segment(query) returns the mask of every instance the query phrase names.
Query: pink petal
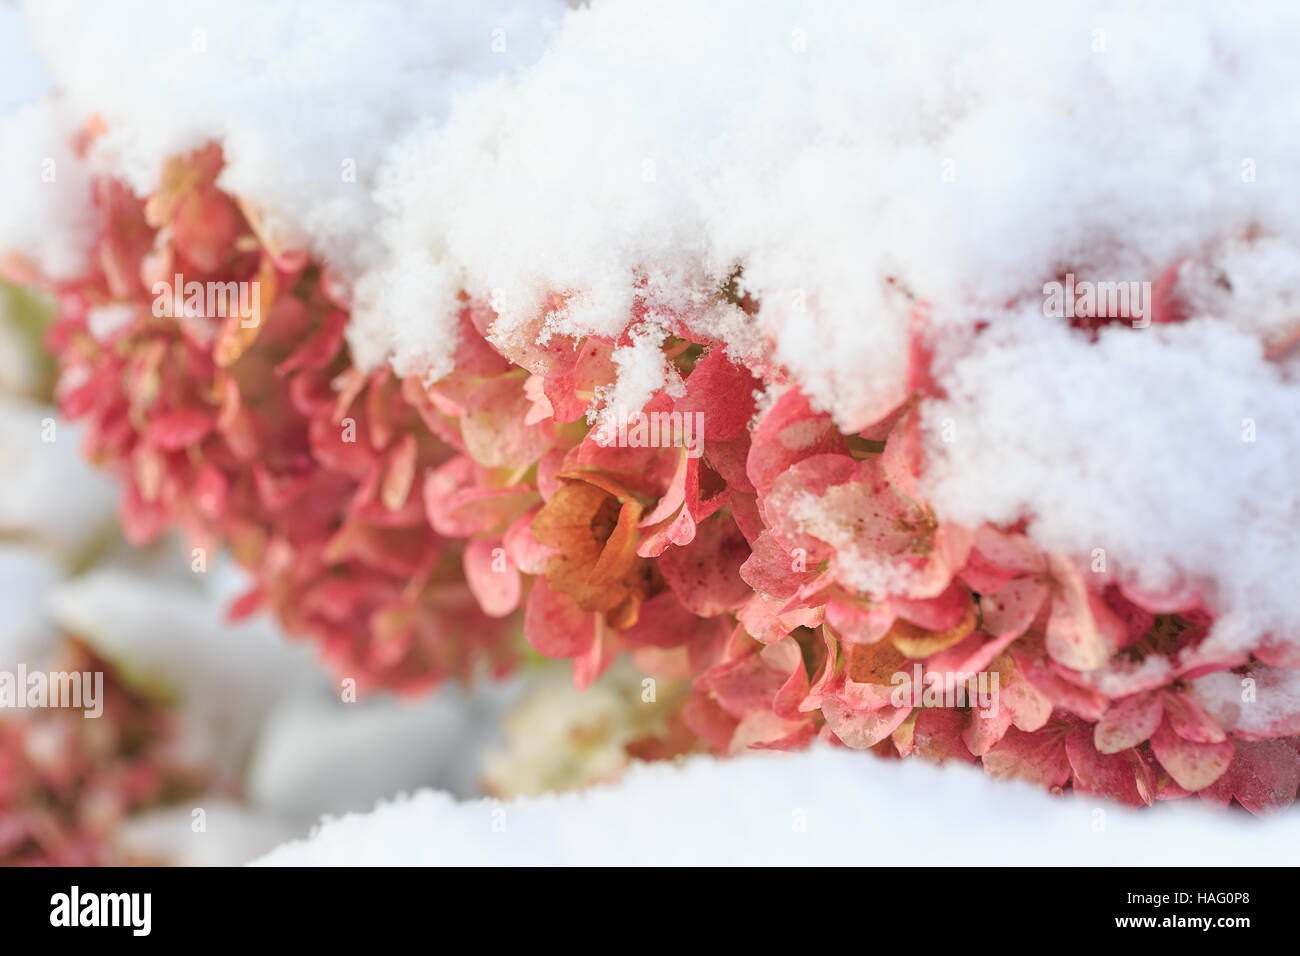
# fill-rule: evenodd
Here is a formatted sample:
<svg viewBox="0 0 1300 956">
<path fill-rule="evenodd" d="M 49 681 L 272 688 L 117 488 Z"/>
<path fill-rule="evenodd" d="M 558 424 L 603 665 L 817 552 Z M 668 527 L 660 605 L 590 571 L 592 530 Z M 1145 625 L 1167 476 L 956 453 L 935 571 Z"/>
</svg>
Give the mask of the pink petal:
<svg viewBox="0 0 1300 956">
<path fill-rule="evenodd" d="M 1095 690 L 1081 687 L 1067 680 L 1042 661 L 1018 652 L 1013 648 L 1011 652 L 1019 671 L 1053 701 L 1054 707 L 1066 710 L 1086 720 L 1093 721 L 1100 719 L 1108 704 L 1107 698 Z"/>
<path fill-rule="evenodd" d="M 897 616 L 929 631 L 946 631 L 956 626 L 967 612 L 971 599 L 970 591 L 960 582 L 953 582 L 937 597 L 917 600 L 898 598 L 892 599 L 890 603 Z"/>
<path fill-rule="evenodd" d="M 590 650 L 596 638 L 596 622 L 594 614 L 583 611 L 570 596 L 550 589 L 544 577 L 535 580 L 526 605 L 524 630 L 526 639 L 540 653 L 547 657 L 558 658 L 576 657 Z"/>
<path fill-rule="evenodd" d="M 843 453 L 845 449 L 844 438 L 829 415 L 814 412 L 806 397 L 796 388 L 784 391 L 763 416 L 753 434 L 747 465 L 750 480 L 760 493 L 766 494 L 779 476 L 798 461 L 816 454 Z"/>
<path fill-rule="evenodd" d="M 1094 743 L 1097 750 L 1104 754 L 1114 754 L 1134 747 L 1150 738 L 1160 725 L 1164 714 L 1163 698 L 1160 694 L 1142 693 L 1120 699 L 1113 702 L 1095 728 Z"/>
<path fill-rule="evenodd" d="M 539 508 L 534 508 L 522 514 L 512 522 L 504 534 L 503 543 L 511 560 L 523 573 L 533 575 L 543 574 L 550 557 L 555 550 L 539 543 L 531 532 L 531 523 Z"/>
<path fill-rule="evenodd" d="M 750 547 L 732 521 L 724 515 L 712 518 L 699 525 L 694 540 L 686 545 L 666 550 L 660 558 L 659 568 L 668 584 L 690 611 L 703 617 L 711 617 L 739 607 L 751 593 L 749 586 L 741 576 L 740 570 L 750 556 Z"/>
<path fill-rule="evenodd" d="M 665 590 L 641 604 L 635 624 L 620 631 L 622 638 L 629 646 L 670 648 L 687 644 L 696 639 L 707 625 L 706 620 L 690 613 L 671 590 Z"/>
<path fill-rule="evenodd" d="M 702 413 L 706 434 L 708 441 L 728 441 L 738 438 L 746 432 L 755 407 L 754 393 L 760 384 L 747 368 L 731 363 L 723 348 L 713 348 L 696 361 L 696 365 L 685 381 L 686 394 L 676 402 L 674 409 L 685 414 Z"/>
<path fill-rule="evenodd" d="M 587 650 L 574 659 L 572 667 L 575 689 L 580 691 L 585 690 L 610 666 L 618 652 L 617 645 L 612 632 L 607 629 L 600 618 L 596 616 L 594 638 Z"/>
<path fill-rule="evenodd" d="M 998 697 L 999 706 L 1006 709 L 1011 715 L 1014 726 L 1023 731 L 1034 732 L 1046 725 L 1054 709 L 1051 699 L 1039 690 L 1035 685 L 1019 673 L 1012 673 L 1007 685 L 999 690 Z"/>
<path fill-rule="evenodd" d="M 788 675 L 772 668 L 759 653 L 751 653 L 739 659 L 722 664 L 710 670 L 701 680 L 723 709 L 739 719 L 753 710 L 770 710 L 775 697 L 787 680 Z"/>
<path fill-rule="evenodd" d="M 336 310 L 328 313 L 315 333 L 296 349 L 276 367 L 276 374 L 283 375 L 295 370 L 324 368 L 333 360 L 342 346 L 348 319 L 346 312 Z"/>
<path fill-rule="evenodd" d="M 1167 691 L 1165 697 L 1165 713 L 1171 729 L 1186 740 L 1198 743 L 1218 743 L 1227 739 L 1226 733 L 1194 696 L 1173 691 Z"/>
<path fill-rule="evenodd" d="M 962 740 L 962 735 L 966 720 L 960 711 L 950 708 L 923 708 L 918 715 L 913 731 L 913 752 L 924 759 L 941 764 L 949 760 L 971 763 L 975 758 Z"/>
<path fill-rule="evenodd" d="M 1081 575 L 1072 562 L 1064 559 L 1052 559 L 1052 573 L 1060 589 L 1054 596 L 1046 633 L 1046 645 L 1048 652 L 1055 660 L 1075 670 L 1088 671 L 1104 666 L 1126 632 L 1123 622 L 1095 595 L 1086 589 Z"/>
<path fill-rule="evenodd" d="M 466 397 L 464 416 L 461 421 L 461 429 L 467 452 L 483 467 L 521 469 L 537 461 L 553 445 L 553 431 L 549 420 L 526 425 L 530 403 L 524 389 L 525 379 L 518 373 L 511 373 L 483 381 L 473 388 Z"/>
<path fill-rule="evenodd" d="M 505 617 L 518 606 L 521 593 L 521 581 L 518 569 L 509 558 L 499 539 L 479 539 L 470 541 L 466 546 L 463 556 L 463 565 L 468 587 L 484 613 L 491 617 Z"/>
<path fill-rule="evenodd" d="M 1160 763 L 1181 788 L 1194 792 L 1208 786 L 1223 775 L 1232 761 L 1234 751 L 1232 742 L 1228 740 L 1218 743 L 1197 743 L 1186 740 L 1175 733 L 1166 720 L 1150 738 L 1151 749 Z"/>
<path fill-rule="evenodd" d="M 1026 577 L 1016 580 L 992 594 L 981 594 L 980 599 L 983 627 L 996 637 L 1011 636 L 1015 638 L 1023 634 L 1033 622 L 1048 594 L 1047 586 L 1034 578 Z"/>
<path fill-rule="evenodd" d="M 969 721 L 962 731 L 962 737 L 964 744 L 970 753 L 975 756 L 982 756 L 986 754 L 1002 740 L 1012 725 L 1012 716 L 1010 711 L 999 707 L 996 715 L 990 710 L 975 708 L 970 712 Z"/>
<path fill-rule="evenodd" d="M 697 690 L 687 699 L 682 712 L 683 720 L 689 729 L 706 742 L 716 751 L 727 752 L 739 721 L 722 709 L 716 701 L 706 693 Z"/>
<path fill-rule="evenodd" d="M 738 576 L 757 592 L 777 598 L 788 599 L 798 592 L 801 586 L 817 576 L 817 568 L 808 569 L 806 557 L 801 562 L 804 566 L 802 570 L 796 570 L 796 558 L 778 540 L 771 532 L 765 531 L 753 542 L 752 551 L 738 569 Z"/>
<path fill-rule="evenodd" d="M 856 711 L 839 701 L 828 697 L 821 706 L 828 726 L 838 739 L 847 746 L 854 749 L 868 749 L 890 736 L 910 715 L 912 708 L 904 707 L 899 708 L 887 707 L 874 711 Z"/>
</svg>

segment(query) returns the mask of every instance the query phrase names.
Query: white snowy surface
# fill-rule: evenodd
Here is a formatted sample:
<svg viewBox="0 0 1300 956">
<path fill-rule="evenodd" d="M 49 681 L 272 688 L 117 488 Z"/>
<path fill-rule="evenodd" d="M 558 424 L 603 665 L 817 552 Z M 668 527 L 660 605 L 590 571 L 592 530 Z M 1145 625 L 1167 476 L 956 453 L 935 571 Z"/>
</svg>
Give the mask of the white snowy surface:
<svg viewBox="0 0 1300 956">
<path fill-rule="evenodd" d="M 482 736 L 483 725 L 476 722 L 469 697 L 457 688 L 448 687 L 411 703 L 384 696 L 354 703 L 343 703 L 338 696 L 313 695 L 287 699 L 269 716 L 261 730 L 245 784 L 249 799 L 257 807 L 303 822 L 313 821 L 323 814 L 368 809 L 379 796 L 429 785 L 462 792 L 467 783 L 476 791 L 457 765 L 477 755 L 476 741 Z"/>
<path fill-rule="evenodd" d="M 44 597 L 61 576 L 61 570 L 52 556 L 25 544 L 0 544 L 0 600 L 4 609 L 0 619 L 0 670 L 14 670 L 19 664 L 28 665 L 41 660 L 53 645 L 56 630 L 44 604 Z"/>
<path fill-rule="evenodd" d="M 848 865 L 886 867 L 929 865 L 1285 865 L 1300 834 L 1300 817 L 1285 813 L 1264 822 L 1241 813 L 1217 813 L 1191 800 L 1138 812 L 1075 797 L 1052 799 L 1026 784 L 988 780 L 979 769 L 963 766 L 939 767 L 919 761 L 884 761 L 863 753 L 819 748 L 805 753 L 745 757 L 724 761 L 698 757 L 681 766 L 645 765 L 633 769 L 621 782 L 578 793 L 501 802 L 482 800 L 458 803 L 446 794 L 427 791 L 382 804 L 371 812 L 326 821 L 309 839 L 282 846 L 256 862 L 261 865 Z"/>
<path fill-rule="evenodd" d="M 114 520 L 117 486 L 81 458 L 80 428 L 62 419 L 50 406 L 0 394 L 0 532 L 25 535 L 63 550 L 74 549 Z"/>
<path fill-rule="evenodd" d="M 1275 364 L 1261 360 L 1259 341 L 1223 322 L 1201 317 L 1178 327 L 1104 330 L 1095 345 L 1063 328 L 1040 328 L 1031 336 L 1009 325 L 985 335 L 948 377 L 949 399 L 927 407 L 923 415 L 937 437 L 947 422 L 950 436 L 924 480 L 937 513 L 957 522 L 1011 522 L 1031 514 L 1030 534 L 1046 549 L 1078 555 L 1087 568 L 1100 548 L 1108 573 L 1157 592 L 1180 584 L 1199 591 L 1222 613 L 1211 639 L 1225 648 L 1248 648 L 1264 632 L 1295 640 L 1300 634 L 1300 602 L 1295 601 L 1295 575 L 1300 557 L 1300 384 Z"/>
<path fill-rule="evenodd" d="M 0 1 L 0 114 L 4 114 L 31 102 L 48 88 L 49 80 L 47 73 L 23 26 L 21 10 L 10 3 Z"/>
<path fill-rule="evenodd" d="M 269 231 L 286 247 L 309 248 L 346 273 L 366 264 L 377 248 L 371 188 L 387 146 L 421 122 L 443 116 L 454 93 L 527 64 L 543 50 L 549 21 L 565 8 L 556 0 L 485 0 L 471 4 L 413 4 L 395 0 L 320 0 L 267 4 L 250 0 L 191 0 L 185 3 L 136 0 L 91 5 L 73 0 L 43 0 L 24 5 L 28 26 L 68 110 L 82 119 L 97 113 L 109 127 L 91 157 L 92 165 L 124 176 L 142 195 L 156 186 L 163 160 L 215 140 L 224 146 L 228 162 L 221 183 L 266 214 Z"/>
</svg>

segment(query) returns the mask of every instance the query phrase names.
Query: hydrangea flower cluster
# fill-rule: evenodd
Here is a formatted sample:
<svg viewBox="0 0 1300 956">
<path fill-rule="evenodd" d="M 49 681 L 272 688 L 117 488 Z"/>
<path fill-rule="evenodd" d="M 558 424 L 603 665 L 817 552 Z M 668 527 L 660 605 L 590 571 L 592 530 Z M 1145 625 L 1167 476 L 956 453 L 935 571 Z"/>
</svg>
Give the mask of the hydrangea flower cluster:
<svg viewBox="0 0 1300 956">
<path fill-rule="evenodd" d="M 356 369 L 346 348 L 347 294 L 326 268 L 274 245 L 253 211 L 215 185 L 222 155 L 215 147 L 172 161 L 157 193 L 142 200 L 111 179 L 96 188 L 101 227 L 94 274 L 57 287 L 61 318 L 50 339 L 62 367 L 58 397 L 65 414 L 89 423 L 88 452 L 123 479 L 122 523 L 137 541 L 178 524 L 203 545 L 227 545 L 257 582 L 233 613 L 269 607 L 291 633 L 314 636 L 330 666 L 365 685 L 418 693 L 439 679 L 511 668 L 520 619 L 527 644 L 546 657 L 571 659 L 575 684 L 584 688 L 626 653 L 647 673 L 693 680 L 657 747 L 638 740 L 641 755 L 799 748 L 821 739 L 887 756 L 979 762 L 986 772 L 1141 805 L 1189 795 L 1258 812 L 1291 803 L 1300 784 L 1300 708 L 1290 690 L 1300 659 L 1294 645 L 1264 635 L 1249 654 L 1206 650 L 1215 612 L 1194 589 L 1154 593 L 1035 546 L 1024 526 L 967 528 L 947 521 L 925 501 L 919 407 L 937 388 L 929 377 L 922 305 L 906 392 L 865 429 L 847 435 L 774 364 L 740 364 L 681 317 L 655 316 L 674 383 L 633 413 L 633 428 L 596 414 L 618 378 L 617 350 L 649 327 L 638 316 L 621 338 L 547 336 L 546 314 L 526 336 L 494 337 L 488 305 L 462 298 L 454 372 L 435 381 Z M 175 276 L 206 282 L 258 282 L 261 319 L 250 326 L 237 315 L 154 314 L 151 290 Z M 1157 321 L 1177 321 L 1176 311 L 1162 298 Z M 1253 703 L 1275 688 L 1282 705 Z"/>
<path fill-rule="evenodd" d="M 326 272 L 259 239 L 257 217 L 213 185 L 222 164 L 220 150 L 210 148 L 170 163 L 159 191 L 142 201 L 113 179 L 98 182 L 95 196 L 102 225 L 93 277 L 57 288 L 60 317 L 48 338 L 62 365 L 57 400 L 65 415 L 88 422 L 87 452 L 119 473 L 126 487 L 119 512 L 126 535 L 136 543 L 152 539 L 173 523 L 187 529 L 201 548 L 220 542 L 255 574 L 256 586 L 231 609 L 236 618 L 268 605 L 291 634 L 310 633 L 319 638 L 326 660 L 365 687 L 389 686 L 415 693 L 445 675 L 465 675 L 480 657 L 502 671 L 511 661 L 502 626 L 478 609 L 460 573 L 463 545 L 436 533 L 427 521 L 417 476 L 446 462 L 451 450 L 437 435 L 450 427 L 421 390 L 384 372 L 366 376 L 350 365 L 342 342 L 347 318 Z M 156 282 L 170 287 L 178 275 L 206 290 L 210 283 L 255 290 L 256 323 L 236 312 L 209 319 L 195 300 L 195 310 L 166 308 L 172 292 L 153 294 Z"/>
</svg>

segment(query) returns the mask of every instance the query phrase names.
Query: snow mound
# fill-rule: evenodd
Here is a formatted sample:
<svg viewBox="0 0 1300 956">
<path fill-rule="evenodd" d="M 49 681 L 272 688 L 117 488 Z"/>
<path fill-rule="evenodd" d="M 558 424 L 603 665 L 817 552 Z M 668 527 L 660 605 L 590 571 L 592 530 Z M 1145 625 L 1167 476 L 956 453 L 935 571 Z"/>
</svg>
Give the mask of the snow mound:
<svg viewBox="0 0 1300 956">
<path fill-rule="evenodd" d="M 620 782 L 579 793 L 520 799 L 510 803 L 485 800 L 458 803 L 446 794 L 426 790 L 379 806 L 374 812 L 326 820 L 310 839 L 284 845 L 257 861 L 254 865 L 858 865 L 867 860 L 908 866 L 968 865 L 973 859 L 1003 865 L 1234 865 L 1277 862 L 1273 848 L 1300 836 L 1300 821 L 1292 814 L 1272 818 L 1268 845 L 1250 836 L 1252 821 L 1243 814 L 1217 814 L 1201 806 L 1169 804 L 1141 813 L 1075 797 L 1049 799 L 1027 785 L 990 780 L 975 768 L 870 759 L 853 752 L 821 748 L 805 753 L 746 757 L 723 761 L 699 757 L 679 766 L 642 764 Z"/>
</svg>

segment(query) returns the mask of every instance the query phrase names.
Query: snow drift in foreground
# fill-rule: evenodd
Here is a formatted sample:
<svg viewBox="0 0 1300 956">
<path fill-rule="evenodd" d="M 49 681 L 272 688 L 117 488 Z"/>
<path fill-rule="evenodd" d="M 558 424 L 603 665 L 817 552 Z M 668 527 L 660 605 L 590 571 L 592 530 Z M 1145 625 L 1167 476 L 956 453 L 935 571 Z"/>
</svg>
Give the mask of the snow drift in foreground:
<svg viewBox="0 0 1300 956">
<path fill-rule="evenodd" d="M 1290 813 L 1271 820 L 1269 841 L 1261 841 L 1246 814 L 1223 815 L 1191 804 L 1167 804 L 1145 814 L 1075 797 L 1050 800 L 1030 786 L 990 780 L 968 767 L 868 759 L 849 751 L 824 748 L 793 755 L 750 756 L 726 761 L 698 757 L 679 767 L 660 764 L 635 767 L 621 782 L 579 793 L 523 799 L 510 803 L 487 800 L 458 803 L 445 793 L 425 791 L 384 804 L 371 812 L 326 821 L 308 840 L 286 844 L 254 863 L 258 865 L 843 865 L 871 861 L 878 865 L 1108 865 L 1281 864 L 1275 848 L 1300 840 L 1300 819 Z"/>
</svg>

